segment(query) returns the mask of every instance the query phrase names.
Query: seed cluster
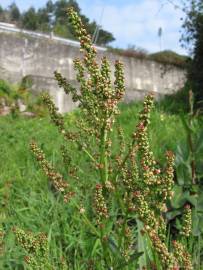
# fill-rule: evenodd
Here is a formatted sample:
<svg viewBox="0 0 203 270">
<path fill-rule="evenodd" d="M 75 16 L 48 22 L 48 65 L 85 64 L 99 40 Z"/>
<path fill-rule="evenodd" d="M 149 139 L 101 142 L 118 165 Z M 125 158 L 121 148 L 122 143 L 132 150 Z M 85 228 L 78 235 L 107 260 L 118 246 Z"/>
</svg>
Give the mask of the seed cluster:
<svg viewBox="0 0 203 270">
<path fill-rule="evenodd" d="M 133 193 L 134 197 L 134 200 L 136 208 L 135 209 L 138 213 L 139 217 L 144 223 L 145 224 L 152 228 L 156 228 L 157 227 L 157 223 L 156 218 L 154 214 L 149 207 L 148 204 L 145 199 L 143 195 L 138 191 L 137 191 Z"/>
<path fill-rule="evenodd" d="M 137 126 L 137 130 L 134 135 L 135 138 L 137 142 L 141 156 L 141 163 L 143 170 L 143 178 L 144 182 L 148 185 L 153 185 L 156 180 L 155 175 L 159 172 L 155 171 L 157 172 L 154 171 L 154 166 L 156 163 L 154 159 L 153 154 L 150 150 L 150 147 L 148 139 L 148 126 L 150 122 L 150 114 L 151 110 L 153 107 L 153 95 L 148 95 L 150 96 L 147 96 L 144 102 L 144 106 L 143 110 L 140 114 L 139 118 L 139 122 Z"/>
<path fill-rule="evenodd" d="M 63 116 L 59 113 L 58 114 L 58 109 L 53 102 L 48 94 L 43 94 L 42 97 L 43 102 L 45 103 L 49 111 L 50 116 L 52 121 L 58 128 L 58 129 L 62 135 L 63 133 L 63 135 L 66 140 L 70 140 L 73 141 L 77 138 L 77 134 L 76 134 L 72 132 L 68 131 L 65 129 L 64 120 Z"/>
<path fill-rule="evenodd" d="M 173 178 L 174 156 L 171 151 L 166 153 L 167 165 L 165 170 L 159 167 L 156 161 L 150 148 L 150 145 L 148 137 L 148 126 L 150 122 L 150 113 L 153 106 L 153 94 L 146 96 L 144 103 L 144 107 L 140 114 L 139 121 L 137 125 L 136 131 L 133 136 L 133 143 L 129 152 L 129 158 L 132 165 L 129 170 L 126 166 L 126 170 L 124 178 L 126 179 L 124 182 L 128 179 L 127 175 L 131 174 L 131 183 L 133 183 L 131 190 L 134 188 L 134 194 L 137 194 L 137 198 L 136 203 L 139 204 L 140 214 L 142 213 L 142 220 L 143 218 L 144 212 L 146 217 L 151 213 L 149 217 L 153 217 L 158 223 L 159 231 L 162 227 L 162 232 L 165 231 L 164 223 L 162 218 L 160 218 L 161 214 L 166 211 L 166 205 L 165 207 L 166 200 L 170 198 L 172 189 L 174 183 Z M 142 168 L 138 170 L 137 162 L 139 162 Z M 155 228 L 154 225 L 151 227 Z"/>
<path fill-rule="evenodd" d="M 80 100 L 80 96 L 77 94 L 77 90 L 73 86 L 69 84 L 68 80 L 62 76 L 59 72 L 55 71 L 54 73 L 56 81 L 57 80 L 59 87 L 62 87 L 63 88 L 65 93 L 67 94 L 71 94 L 72 96 L 73 103 L 74 102 L 76 102 Z"/>
<path fill-rule="evenodd" d="M 95 127 L 96 130 L 101 128 L 102 126 L 110 130 L 111 130 L 114 120 L 114 115 L 118 113 L 118 103 L 123 97 L 125 91 L 124 84 L 123 64 L 119 61 L 115 61 L 115 77 L 114 88 L 111 82 L 111 73 L 110 64 L 106 57 L 104 56 L 101 61 L 101 66 L 97 63 L 96 58 L 97 51 L 91 42 L 91 38 L 87 33 L 81 20 L 73 9 L 72 7 L 68 11 L 69 19 L 80 42 L 81 46 L 81 50 L 84 54 L 83 60 L 77 59 L 74 60 L 74 68 L 76 72 L 76 78 L 80 85 L 79 91 L 70 85 L 67 81 L 59 72 L 55 72 L 55 77 L 58 82 L 59 86 L 64 88 L 65 92 L 72 95 L 73 101 L 78 101 L 80 107 L 85 114 L 87 123 L 91 126 Z"/>
<path fill-rule="evenodd" d="M 122 254 L 127 262 L 130 260 L 130 256 L 132 255 L 133 251 L 133 246 L 134 240 L 133 233 L 130 227 L 129 226 L 125 226 L 124 233 L 125 240 Z"/>
<path fill-rule="evenodd" d="M 185 247 L 181 243 L 177 241 L 173 241 L 174 255 L 176 258 L 181 268 L 181 269 L 188 270 L 193 270 L 192 261 L 191 255 L 187 252 Z"/>
<path fill-rule="evenodd" d="M 46 269 L 43 267 L 46 267 L 48 260 L 48 243 L 46 235 L 43 233 L 36 235 L 30 232 L 26 232 L 23 230 L 18 228 L 14 228 L 13 230 L 17 239 L 17 240 L 21 247 L 25 250 L 27 254 L 24 258 L 25 262 L 33 269 Z"/>
<path fill-rule="evenodd" d="M 71 192 L 67 192 L 68 186 L 69 186 L 67 182 L 68 181 L 65 181 L 62 175 L 54 170 L 53 166 L 47 161 L 43 152 L 37 145 L 34 141 L 32 143 L 31 141 L 30 147 L 32 151 L 40 165 L 45 174 L 53 185 L 56 191 L 61 192 L 64 196 L 64 200 L 65 202 L 74 194 Z"/>
<path fill-rule="evenodd" d="M 104 197 L 102 193 L 103 190 L 102 185 L 98 184 L 97 184 L 95 189 L 94 202 L 94 207 L 96 212 L 97 218 L 97 223 L 102 225 L 101 223 L 103 220 L 104 219 L 108 218 L 108 212 L 106 204 Z"/>
<path fill-rule="evenodd" d="M 150 227 L 146 226 L 145 225 L 145 229 L 148 233 L 151 240 L 156 251 L 159 255 L 164 267 L 166 267 L 163 269 L 169 270 L 173 269 L 172 268 L 175 264 L 175 259 L 173 255 L 168 250 L 165 244 L 160 239 L 155 230 L 152 230 Z"/>
<path fill-rule="evenodd" d="M 170 199 L 172 198 L 172 189 L 174 185 L 174 179 L 173 181 L 174 175 L 174 155 L 171 151 L 167 151 L 166 153 L 167 165 L 165 174 L 165 178 L 163 180 L 163 184 L 164 188 L 163 193 L 164 191 L 164 198 L 166 201 L 167 197 Z"/>
<path fill-rule="evenodd" d="M 182 228 L 180 232 L 180 234 L 181 234 L 186 237 L 189 237 L 191 233 L 192 225 L 192 212 L 191 208 L 189 204 L 186 204 L 184 207 L 184 211 L 182 221 Z"/>
<path fill-rule="evenodd" d="M 120 176 L 122 180 L 121 182 L 126 190 L 124 197 L 124 201 L 130 212 L 135 212 L 140 220 L 142 221 L 154 247 L 159 255 L 162 262 L 165 267 L 164 269 L 171 269 L 177 265 L 174 254 L 170 252 L 165 244 L 166 236 L 166 226 L 167 224 L 163 214 L 167 211 L 166 204 L 167 200 L 172 198 L 172 191 L 174 184 L 174 154 L 170 151 L 166 151 L 166 159 L 167 163 L 165 169 L 159 166 L 150 148 L 150 145 L 148 133 L 148 127 L 150 123 L 150 113 L 153 107 L 153 94 L 146 96 L 144 103 L 144 107 L 139 116 L 139 122 L 136 127 L 136 131 L 133 135 L 133 141 L 126 156 L 122 160 L 122 156 L 120 153 L 118 160 L 118 164 L 120 167 Z M 186 206 L 185 213 L 182 234 L 187 235 L 190 233 L 191 227 L 191 210 Z M 140 168 L 136 163 L 141 164 Z"/>
</svg>

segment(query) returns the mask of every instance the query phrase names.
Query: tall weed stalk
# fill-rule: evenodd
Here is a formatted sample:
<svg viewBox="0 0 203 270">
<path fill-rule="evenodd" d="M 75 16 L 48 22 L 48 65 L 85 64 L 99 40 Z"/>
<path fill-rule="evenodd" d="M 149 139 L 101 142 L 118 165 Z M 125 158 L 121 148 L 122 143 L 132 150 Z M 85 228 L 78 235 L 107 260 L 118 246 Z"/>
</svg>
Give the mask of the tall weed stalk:
<svg viewBox="0 0 203 270">
<path fill-rule="evenodd" d="M 101 60 L 101 65 L 97 61 L 97 52 L 79 17 L 71 7 L 68 11 L 69 19 L 80 42 L 83 59 L 74 59 L 74 66 L 76 73 L 76 78 L 80 85 L 80 89 L 74 88 L 59 72 L 55 71 L 55 77 L 59 85 L 67 94 L 72 96 L 73 101 L 78 103 L 80 108 L 82 117 L 78 121 L 74 130 L 67 129 L 64 118 L 58 111 L 48 94 L 43 94 L 43 100 L 48 108 L 52 121 L 64 138 L 64 144 L 61 149 L 64 162 L 64 167 L 68 174 L 68 180 L 46 159 L 45 154 L 35 141 L 31 142 L 30 147 L 37 161 L 49 180 L 50 187 L 55 197 L 70 208 L 74 214 L 74 227 L 77 234 L 77 229 L 83 229 L 82 237 L 87 246 L 80 249 L 68 247 L 63 243 L 64 256 L 60 266 L 51 265 L 49 259 L 48 240 L 44 234 L 35 235 L 31 233 L 27 233 L 18 228 L 14 229 L 18 242 L 26 252 L 25 260 L 31 269 L 144 269 L 184 269 L 188 270 L 192 269 L 190 254 L 187 251 L 187 247 L 179 240 L 179 236 L 172 241 L 167 232 L 167 224 L 165 216 L 167 211 L 166 202 L 172 198 L 174 156 L 169 150 L 166 154 L 166 165 L 162 169 L 157 162 L 151 149 L 148 137 L 148 130 L 150 122 L 150 113 L 153 108 L 153 94 L 146 96 L 130 145 L 125 143 L 122 129 L 117 122 L 119 111 L 118 105 L 125 93 L 123 65 L 119 60 L 115 62 L 114 80 L 112 83 L 110 64 L 105 55 Z M 80 155 L 85 155 L 89 173 L 95 176 L 95 181 L 89 184 L 90 190 L 83 190 L 84 185 L 80 181 L 80 175 L 84 172 L 70 154 L 70 149 L 74 149 Z M 190 233 L 190 207 L 186 208 L 182 235 L 187 238 Z M 117 139 L 113 137 L 112 132 L 117 128 Z M 117 148 L 112 145 L 120 145 Z M 116 153 L 113 149 L 118 149 Z M 90 181 L 87 176 L 86 181 Z"/>
</svg>

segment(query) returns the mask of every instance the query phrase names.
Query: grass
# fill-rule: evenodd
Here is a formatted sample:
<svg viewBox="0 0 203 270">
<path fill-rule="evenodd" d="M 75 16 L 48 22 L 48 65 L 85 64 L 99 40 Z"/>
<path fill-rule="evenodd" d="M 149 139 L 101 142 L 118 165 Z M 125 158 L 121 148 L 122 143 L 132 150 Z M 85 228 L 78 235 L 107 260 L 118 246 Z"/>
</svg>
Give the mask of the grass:
<svg viewBox="0 0 203 270">
<path fill-rule="evenodd" d="M 60 147 L 62 140 L 55 127 L 51 125 L 48 117 L 28 119 L 21 117 L 15 119 L 9 116 L 0 118 L 0 124 L 1 128 L 0 135 L 0 152 L 1 156 L 0 165 L 0 193 L 2 200 L 1 224 L 6 232 L 4 243 L 1 248 L 6 251 L 0 262 L 0 269 L 23 269 L 23 257 L 22 250 L 15 245 L 14 238 L 12 231 L 13 226 L 17 226 L 35 232 L 41 231 L 47 233 L 49 238 L 49 247 L 52 255 L 50 259 L 55 265 L 60 265 L 56 258 L 61 258 L 66 255 L 70 256 L 70 261 L 75 257 L 79 256 L 81 250 L 85 249 L 87 253 L 87 259 L 92 251 L 88 250 L 87 244 L 82 236 L 84 234 L 83 225 L 79 228 L 75 228 L 74 223 L 75 218 L 72 208 L 63 205 L 58 201 L 50 190 L 46 178 L 35 161 L 29 149 L 29 143 L 33 137 L 39 143 L 46 153 L 48 160 L 52 162 L 65 176 L 66 174 L 60 156 Z M 151 129 L 150 136 L 153 150 L 158 159 L 162 162 L 162 157 L 167 148 L 175 151 L 178 144 L 186 139 L 183 131 L 182 122 L 177 115 L 171 115 L 154 110 L 151 119 Z M 134 130 L 137 120 L 137 115 L 142 105 L 133 103 L 128 105 L 121 104 L 122 116 L 119 117 L 119 122 L 123 128 L 126 139 L 128 142 Z M 88 174 L 88 168 L 86 168 L 86 158 L 81 154 L 76 156 L 74 148 L 71 154 L 76 157 L 81 169 L 80 178 L 75 184 L 84 186 L 84 197 L 88 195 L 88 190 L 92 188 L 92 184 L 95 180 L 96 176 Z M 77 110 L 75 113 L 71 113 L 66 116 L 66 122 L 69 127 L 74 127 L 75 119 L 80 115 Z M 80 268 L 76 264 L 75 269 L 84 269 L 80 261 Z"/>
</svg>

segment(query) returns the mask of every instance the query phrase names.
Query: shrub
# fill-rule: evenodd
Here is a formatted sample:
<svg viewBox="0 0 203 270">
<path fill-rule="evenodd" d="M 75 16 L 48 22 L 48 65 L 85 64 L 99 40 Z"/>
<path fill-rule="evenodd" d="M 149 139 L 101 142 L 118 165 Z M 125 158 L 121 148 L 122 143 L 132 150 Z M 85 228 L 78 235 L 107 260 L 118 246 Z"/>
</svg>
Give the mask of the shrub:
<svg viewBox="0 0 203 270">
<path fill-rule="evenodd" d="M 33 95 L 29 89 L 30 89 L 32 83 L 31 78 L 28 76 L 24 78 L 23 79 L 20 85 L 14 85 L 7 82 L 3 80 L 0 80 L 0 109 L 4 109 L 5 106 L 9 106 L 11 114 L 14 116 L 19 116 L 19 101 L 25 105 L 25 111 L 30 112 L 35 114 L 33 115 L 44 116 L 48 113 L 41 99 L 39 96 Z"/>
<path fill-rule="evenodd" d="M 115 53 L 122 56 L 129 57 L 133 57 L 139 59 L 146 59 L 148 58 L 148 54 L 146 50 L 141 48 L 134 48 L 134 47 L 126 49 L 115 48 L 109 47 L 108 50 L 109 51 L 113 53 Z"/>
<path fill-rule="evenodd" d="M 167 94 L 157 102 L 157 106 L 162 110 L 172 114 L 188 113 L 190 108 L 188 98 L 191 87 L 190 83 L 186 82 L 183 88 L 176 92 L 172 94 Z"/>
<path fill-rule="evenodd" d="M 131 57 L 143 60 L 143 59 L 148 60 L 156 61 L 157 62 L 166 65 L 172 65 L 181 68 L 185 68 L 189 65 L 190 59 L 189 57 L 182 55 L 180 55 L 175 52 L 167 50 L 166 51 L 162 51 L 150 54 L 144 49 L 138 47 L 138 48 L 134 47 L 126 49 L 116 48 L 109 47 L 108 50 L 110 52 L 115 53 L 119 55 L 127 57 Z"/>
<path fill-rule="evenodd" d="M 180 55 L 172 51 L 168 50 L 164 51 L 163 51 L 151 54 L 149 56 L 150 59 L 164 64 L 174 65 L 181 68 L 186 68 L 187 64 L 189 60 L 189 57 L 182 55 Z"/>
<path fill-rule="evenodd" d="M 7 82 L 3 80 L 0 80 L 0 98 L 4 98 L 6 102 L 10 103 L 10 102 L 14 101 L 20 97 L 20 96 L 16 88 L 17 87 L 15 87 Z"/>
</svg>

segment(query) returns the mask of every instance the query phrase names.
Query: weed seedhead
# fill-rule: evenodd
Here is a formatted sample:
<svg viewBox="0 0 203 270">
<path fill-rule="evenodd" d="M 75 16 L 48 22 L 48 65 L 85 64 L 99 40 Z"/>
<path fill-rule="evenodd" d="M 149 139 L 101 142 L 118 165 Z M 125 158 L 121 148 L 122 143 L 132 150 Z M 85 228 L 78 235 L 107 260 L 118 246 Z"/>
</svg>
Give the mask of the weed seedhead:
<svg viewBox="0 0 203 270">
<path fill-rule="evenodd" d="M 85 225 L 85 233 L 88 229 L 88 238 L 92 237 L 90 249 L 95 265 L 99 260 L 98 269 L 138 269 L 137 264 L 142 251 L 136 249 L 137 245 L 135 234 L 138 230 L 138 224 L 141 224 L 141 238 L 150 240 L 150 244 L 145 253 L 151 250 L 158 256 L 161 269 L 174 269 L 182 265 L 188 270 L 192 269 L 190 256 L 179 242 L 174 242 L 174 248 L 173 253 L 166 244 L 167 222 L 164 216 L 166 209 L 166 202 L 171 199 L 174 182 L 174 155 L 169 150 L 166 154 L 166 167 L 160 167 L 151 148 L 148 134 L 150 121 L 150 114 L 154 104 L 153 93 L 146 96 L 142 110 L 139 114 L 139 121 L 133 134 L 131 143 L 127 145 L 125 141 L 122 129 L 118 128 L 116 143 L 112 138 L 112 132 L 115 128 L 115 124 L 119 110 L 118 105 L 125 93 L 123 65 L 120 61 L 115 61 L 115 79 L 112 83 L 110 64 L 106 57 L 102 57 L 100 65 L 97 60 L 97 52 L 78 15 L 71 7 L 68 11 L 68 17 L 79 40 L 83 58 L 74 60 L 74 68 L 76 72 L 76 78 L 80 86 L 79 90 L 75 88 L 58 72 L 54 73 L 59 86 L 63 88 L 66 93 L 72 96 L 73 101 L 79 103 L 81 119 L 75 128 L 74 132 L 66 129 L 64 117 L 58 111 L 48 94 L 43 95 L 43 100 L 49 110 L 52 121 L 64 138 L 66 145 L 62 147 L 63 159 L 70 178 L 76 177 L 75 172 L 85 172 L 80 168 L 76 170 L 73 158 L 67 150 L 70 145 L 81 154 L 85 155 L 89 164 L 88 169 L 96 181 L 88 183 L 91 187 L 88 191 L 88 198 L 84 198 L 83 194 L 77 192 L 80 186 L 76 188 L 74 183 L 74 191 L 70 179 L 68 183 L 61 174 L 46 160 L 45 155 L 35 142 L 30 143 L 31 149 L 36 159 L 57 193 L 62 193 L 65 202 L 70 201 L 75 193 L 75 197 L 68 206 L 73 208 L 71 212 L 78 216 L 73 221 L 75 229 L 82 221 Z M 191 209 L 186 206 L 182 232 L 185 236 L 189 236 L 191 225 Z M 26 250 L 30 251 L 30 243 L 37 239 L 27 238 L 20 230 L 17 234 L 18 241 Z M 79 255 L 78 260 L 83 261 L 85 250 L 73 253 Z M 120 143 L 119 150 L 114 154 L 113 145 Z M 90 179 L 84 173 L 86 182 Z M 78 263 L 73 262 L 74 268 Z M 176 256 L 182 258 L 177 261 Z M 37 243 L 42 247 L 38 239 Z M 82 232 L 81 237 L 86 234 Z M 128 266 L 133 268 L 123 268 Z M 80 223 L 75 224 L 76 220 Z"/>
</svg>

